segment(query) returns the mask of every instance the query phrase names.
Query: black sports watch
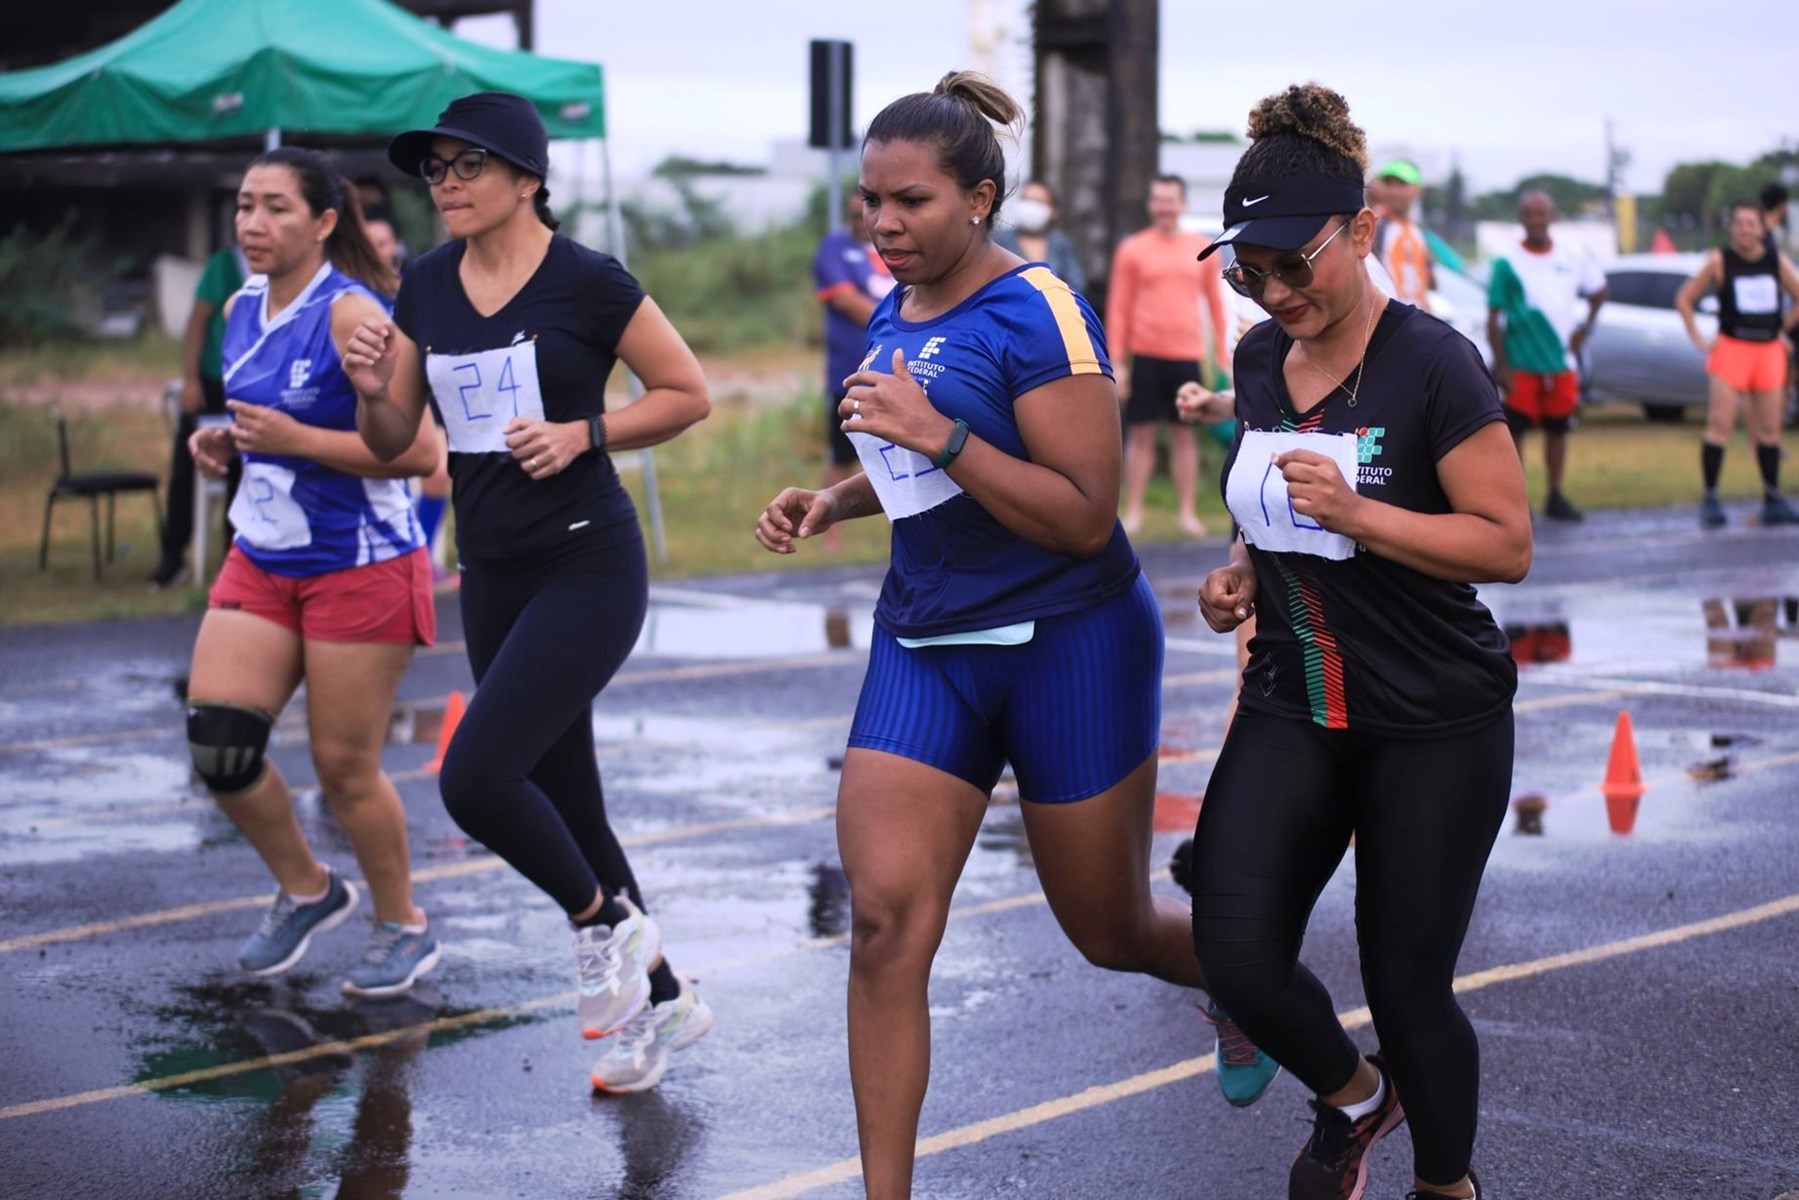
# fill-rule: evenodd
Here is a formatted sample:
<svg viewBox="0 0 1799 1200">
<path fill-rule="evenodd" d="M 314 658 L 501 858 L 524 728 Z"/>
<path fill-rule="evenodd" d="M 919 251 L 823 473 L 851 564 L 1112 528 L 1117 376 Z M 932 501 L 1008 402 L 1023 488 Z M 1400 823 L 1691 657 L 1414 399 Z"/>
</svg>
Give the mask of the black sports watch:
<svg viewBox="0 0 1799 1200">
<path fill-rule="evenodd" d="M 606 440 L 606 428 L 603 413 L 586 418 L 590 434 L 591 450 L 597 452 L 604 448 Z"/>
<path fill-rule="evenodd" d="M 955 419 L 954 427 L 943 450 L 932 460 L 934 466 L 941 469 L 948 467 L 963 449 L 969 434 L 969 428 L 965 420 Z"/>
</svg>

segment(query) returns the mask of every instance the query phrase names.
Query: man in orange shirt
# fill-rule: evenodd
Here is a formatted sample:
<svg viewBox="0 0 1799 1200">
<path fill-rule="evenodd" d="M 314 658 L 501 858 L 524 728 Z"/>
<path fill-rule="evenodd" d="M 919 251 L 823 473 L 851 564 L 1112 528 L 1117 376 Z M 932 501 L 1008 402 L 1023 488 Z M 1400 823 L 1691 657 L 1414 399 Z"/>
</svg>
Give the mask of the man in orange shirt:
<svg viewBox="0 0 1799 1200">
<path fill-rule="evenodd" d="M 1208 388 L 1218 382 L 1213 376 L 1228 325 L 1221 276 L 1199 264 L 1196 257 L 1210 242 L 1202 236 L 1181 231 L 1179 222 L 1186 205 L 1186 187 L 1180 176 L 1163 175 L 1152 181 L 1148 203 L 1151 226 L 1126 238 L 1117 248 L 1112 266 L 1105 323 L 1126 427 L 1124 528 L 1133 535 L 1142 527 L 1144 498 L 1153 469 L 1158 427 L 1169 427 L 1170 467 L 1181 527 L 1192 536 L 1203 536 L 1206 530 L 1195 509 L 1200 471 L 1196 429 L 1179 421 L 1175 398 L 1182 384 L 1194 381 Z"/>
<path fill-rule="evenodd" d="M 1369 188 L 1369 198 L 1379 217 L 1373 249 L 1393 281 L 1395 297 L 1430 313 L 1429 293 L 1435 282 L 1432 252 L 1422 227 L 1412 217 L 1423 188 L 1422 174 L 1410 160 L 1396 159 L 1382 167 Z"/>
</svg>

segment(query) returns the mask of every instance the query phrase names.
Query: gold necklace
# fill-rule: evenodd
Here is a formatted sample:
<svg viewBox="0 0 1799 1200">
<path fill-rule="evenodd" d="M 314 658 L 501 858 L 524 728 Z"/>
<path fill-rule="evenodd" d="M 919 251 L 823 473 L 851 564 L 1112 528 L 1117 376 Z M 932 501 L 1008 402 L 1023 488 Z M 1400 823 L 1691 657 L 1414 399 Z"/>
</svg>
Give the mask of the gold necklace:
<svg viewBox="0 0 1799 1200">
<path fill-rule="evenodd" d="M 1371 301 L 1364 329 L 1364 342 L 1353 385 L 1347 389 L 1349 396 L 1347 404 L 1350 408 L 1356 407 L 1359 388 L 1365 367 L 1368 349 L 1371 339 L 1373 320 L 1377 305 Z M 1332 392 L 1344 388 L 1343 383 L 1311 362 L 1302 352 L 1302 363 L 1332 384 Z M 1332 393 L 1326 392 L 1326 399 Z"/>
</svg>

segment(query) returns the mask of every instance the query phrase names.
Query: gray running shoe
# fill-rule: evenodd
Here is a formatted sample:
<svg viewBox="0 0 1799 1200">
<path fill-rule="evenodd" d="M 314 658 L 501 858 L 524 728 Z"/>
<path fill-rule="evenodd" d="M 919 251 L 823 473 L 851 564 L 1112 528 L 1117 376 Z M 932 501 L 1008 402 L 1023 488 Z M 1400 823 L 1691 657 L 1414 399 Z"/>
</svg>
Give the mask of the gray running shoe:
<svg viewBox="0 0 1799 1200">
<path fill-rule="evenodd" d="M 1703 528 L 1712 529 L 1724 527 L 1728 522 L 1728 517 L 1722 505 L 1715 496 L 1707 496 L 1701 501 L 1700 512 L 1700 523 Z"/>
<path fill-rule="evenodd" d="M 707 1004 L 699 998 L 690 981 L 682 978 L 678 997 L 656 1004 L 646 1005 L 608 1044 L 608 1048 L 594 1066 L 590 1080 L 596 1089 L 617 1094 L 645 1091 L 655 1086 L 665 1074 L 671 1052 L 687 1048 L 712 1031 L 716 1018 Z"/>
<path fill-rule="evenodd" d="M 655 922 L 621 895 L 617 899 L 630 915 L 615 927 L 596 925 L 576 929 L 574 936 L 578 987 L 577 1014 L 583 1038 L 594 1040 L 617 1032 L 647 1004 L 650 988 L 648 971 L 661 955 L 661 936 Z"/>
<path fill-rule="evenodd" d="M 418 979 L 437 964 L 441 957 L 441 946 L 429 926 L 422 933 L 413 933 L 394 922 L 378 921 L 374 927 L 361 962 L 349 972 L 342 984 L 343 992 L 353 995 L 375 997 L 396 996 L 408 991 Z"/>
<path fill-rule="evenodd" d="M 239 966 L 252 975 L 262 977 L 282 974 L 296 964 L 309 948 L 311 937 L 336 927 L 346 920 L 358 903 L 358 890 L 327 866 L 329 884 L 325 895 L 319 902 L 300 904 L 283 891 L 278 891 L 258 930 L 246 940 L 239 952 Z"/>
</svg>

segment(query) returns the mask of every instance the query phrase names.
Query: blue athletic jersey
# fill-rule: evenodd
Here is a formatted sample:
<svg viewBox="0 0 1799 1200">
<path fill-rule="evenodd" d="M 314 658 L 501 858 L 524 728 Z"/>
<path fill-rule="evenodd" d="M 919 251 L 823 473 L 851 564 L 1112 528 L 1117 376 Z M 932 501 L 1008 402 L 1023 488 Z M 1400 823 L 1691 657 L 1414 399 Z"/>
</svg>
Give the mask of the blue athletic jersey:
<svg viewBox="0 0 1799 1200">
<path fill-rule="evenodd" d="M 388 560 L 420 548 L 425 543 L 403 481 L 352 476 L 303 457 L 246 453 L 243 478 L 230 513 L 238 545 L 253 564 L 273 574 L 303 578 Z M 250 277 L 232 304 L 222 344 L 226 398 L 273 408 L 309 426 L 354 433 L 357 401 L 331 337 L 331 307 L 340 296 L 358 294 L 381 300 L 359 283 L 326 264 L 295 300 L 270 319 L 267 315 L 267 277 Z"/>
<path fill-rule="evenodd" d="M 1127 589 L 1138 575 L 1138 561 L 1120 525 L 1099 555 L 1083 559 L 1038 546 L 1009 531 L 927 457 L 852 429 L 850 438 L 893 526 L 891 561 L 875 614 L 882 627 L 899 637 L 926 637 L 984 629 L 1086 609 Z M 881 302 L 869 322 L 864 368 L 888 373 L 896 348 L 904 352 L 908 368 L 940 413 L 966 422 L 973 434 L 1013 456 L 1029 460 L 1013 407 L 1015 399 L 1038 387 L 1071 375 L 1112 375 L 1102 326 L 1087 303 L 1043 265 L 1029 264 L 991 282 L 947 313 L 917 324 L 899 316 L 900 288 Z"/>
</svg>

